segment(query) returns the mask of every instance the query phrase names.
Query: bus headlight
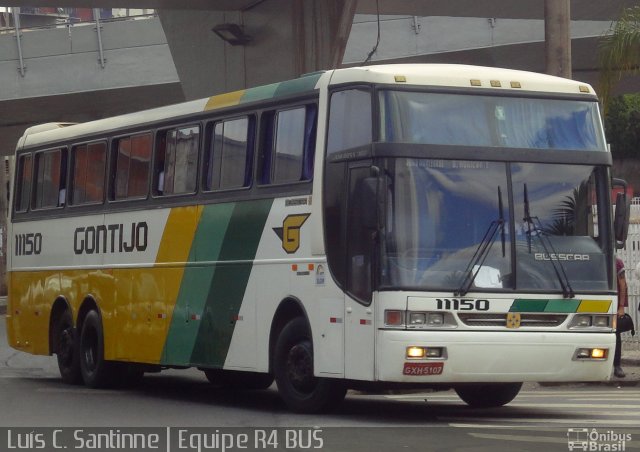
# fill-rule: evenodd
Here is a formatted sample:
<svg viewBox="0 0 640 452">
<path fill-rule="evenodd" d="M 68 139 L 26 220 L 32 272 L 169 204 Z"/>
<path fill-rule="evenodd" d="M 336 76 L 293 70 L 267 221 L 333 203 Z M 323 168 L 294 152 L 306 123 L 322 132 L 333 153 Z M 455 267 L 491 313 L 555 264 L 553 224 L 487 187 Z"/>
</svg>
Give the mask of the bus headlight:
<svg viewBox="0 0 640 452">
<path fill-rule="evenodd" d="M 399 329 L 404 328 L 415 330 L 419 330 L 437 328 L 437 329 L 448 328 L 456 328 L 457 324 L 452 314 L 447 312 L 434 312 L 391 310 L 384 310 L 384 326 L 387 328 L 395 328 Z"/>
<path fill-rule="evenodd" d="M 591 326 L 591 316 L 589 315 L 579 315 L 577 316 L 576 317 L 575 326 L 579 326 L 583 327 L 587 326 Z"/>
<path fill-rule="evenodd" d="M 573 327 L 582 327 L 582 328 L 591 326 L 592 318 L 590 315 L 578 315 L 576 316 L 575 316 L 571 325 Z"/>
<path fill-rule="evenodd" d="M 602 316 L 598 315 L 600 316 L 594 316 L 593 319 L 593 326 L 596 327 L 602 327 L 604 328 L 609 327 L 609 316 Z"/>
<path fill-rule="evenodd" d="M 599 329 L 599 330 L 615 328 L 615 316 L 608 314 L 576 314 L 571 320 L 568 326 L 569 329 Z"/>
</svg>

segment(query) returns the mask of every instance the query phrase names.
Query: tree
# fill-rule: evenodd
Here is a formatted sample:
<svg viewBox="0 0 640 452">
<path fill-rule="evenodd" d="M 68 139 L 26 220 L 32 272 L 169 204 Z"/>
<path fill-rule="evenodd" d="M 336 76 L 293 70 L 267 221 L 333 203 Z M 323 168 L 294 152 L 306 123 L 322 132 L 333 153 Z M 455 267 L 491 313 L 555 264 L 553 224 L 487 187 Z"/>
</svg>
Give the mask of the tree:
<svg viewBox="0 0 640 452">
<path fill-rule="evenodd" d="M 639 158 L 638 151 L 640 148 L 640 95 L 636 94 L 627 94 L 614 97 L 608 100 L 608 109 L 605 119 L 605 127 L 607 139 L 611 145 L 611 150 L 614 158 L 617 159 Z"/>
<path fill-rule="evenodd" d="M 602 39 L 599 50 L 599 55 L 601 71 L 599 85 L 599 92 L 606 113 L 613 85 L 625 75 L 640 73 L 640 6 L 634 6 L 624 10 L 619 20 L 611 25 L 611 33 Z"/>
</svg>

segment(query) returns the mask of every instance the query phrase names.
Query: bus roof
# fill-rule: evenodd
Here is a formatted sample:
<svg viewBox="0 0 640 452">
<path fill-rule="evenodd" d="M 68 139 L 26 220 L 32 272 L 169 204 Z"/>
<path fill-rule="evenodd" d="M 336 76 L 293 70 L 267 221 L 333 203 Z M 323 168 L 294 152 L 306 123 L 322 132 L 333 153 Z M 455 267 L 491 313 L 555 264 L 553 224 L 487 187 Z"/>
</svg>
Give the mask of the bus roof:
<svg viewBox="0 0 640 452">
<path fill-rule="evenodd" d="M 572 94 L 582 94 L 592 98 L 596 94 L 588 84 L 543 74 L 506 69 L 464 65 L 440 64 L 391 64 L 348 68 L 308 74 L 297 79 L 233 92 L 196 100 L 74 125 L 63 124 L 55 125 L 50 124 L 34 126 L 26 130 L 18 143 L 18 148 L 40 146 L 55 142 L 86 136 L 101 132 L 110 132 L 128 127 L 146 124 L 252 102 L 279 98 L 313 91 L 319 88 L 319 81 L 323 75 L 327 74 L 326 83 L 333 85 L 358 82 L 377 84 L 435 86 L 461 88 L 480 88 L 500 90 Z"/>
<path fill-rule="evenodd" d="M 595 95 L 593 88 L 588 84 L 568 79 L 538 73 L 499 68 L 466 65 L 444 64 L 395 64 L 391 65 L 377 65 L 336 70 L 331 79 L 331 84 L 339 84 L 360 81 L 379 84 L 414 85 L 468 88 L 485 88 L 503 90 L 515 90 L 551 93 Z"/>
<path fill-rule="evenodd" d="M 112 117 L 73 125 L 63 124 L 68 127 L 58 126 L 54 123 L 34 126 L 27 129 L 19 141 L 18 148 L 44 145 L 73 138 L 86 136 L 103 131 L 107 132 L 170 119 L 257 101 L 262 101 L 312 92 L 317 89 L 317 82 L 324 72 L 318 72 L 309 74 L 296 79 L 218 95 L 210 97 Z"/>
</svg>

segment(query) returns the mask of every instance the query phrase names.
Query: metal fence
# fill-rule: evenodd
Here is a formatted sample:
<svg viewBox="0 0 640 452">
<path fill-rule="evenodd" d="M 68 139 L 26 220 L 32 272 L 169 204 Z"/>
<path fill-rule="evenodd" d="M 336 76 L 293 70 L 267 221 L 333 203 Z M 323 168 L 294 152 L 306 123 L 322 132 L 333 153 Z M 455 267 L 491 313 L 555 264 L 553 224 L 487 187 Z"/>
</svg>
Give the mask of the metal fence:
<svg viewBox="0 0 640 452">
<path fill-rule="evenodd" d="M 53 8 L 17 7 L 13 8 L 0 7 L 0 34 L 28 31 L 44 29 L 90 25 L 99 22 L 108 22 L 144 18 L 157 15 L 156 11 L 151 9 L 107 8 Z"/>
<path fill-rule="evenodd" d="M 56 28 L 64 28 L 68 30 L 69 39 L 71 43 L 74 28 L 93 26 L 96 31 L 100 64 L 104 70 L 106 61 L 102 35 L 102 24 L 108 22 L 143 19 L 155 16 L 155 10 L 147 10 L 84 8 L 54 8 L 16 7 L 8 8 L 2 7 L 0 13 L 0 34 L 12 34 L 16 37 L 17 55 L 19 64 L 18 69 L 20 75 L 24 78 L 26 74 L 26 58 L 23 53 L 23 32 L 31 32 L 37 30 Z M 55 10 L 51 12 L 47 10 Z"/>
<path fill-rule="evenodd" d="M 626 277 L 628 285 L 629 295 L 629 305 L 627 311 L 633 319 L 637 329 L 640 328 L 639 321 L 640 317 L 638 309 L 640 305 L 640 197 L 636 197 L 632 199 L 631 208 L 629 232 L 625 248 L 617 251 L 617 255 L 624 261 L 626 270 Z M 640 332 L 634 336 L 629 333 L 623 333 L 622 337 L 624 342 L 624 349 L 640 350 Z"/>
</svg>

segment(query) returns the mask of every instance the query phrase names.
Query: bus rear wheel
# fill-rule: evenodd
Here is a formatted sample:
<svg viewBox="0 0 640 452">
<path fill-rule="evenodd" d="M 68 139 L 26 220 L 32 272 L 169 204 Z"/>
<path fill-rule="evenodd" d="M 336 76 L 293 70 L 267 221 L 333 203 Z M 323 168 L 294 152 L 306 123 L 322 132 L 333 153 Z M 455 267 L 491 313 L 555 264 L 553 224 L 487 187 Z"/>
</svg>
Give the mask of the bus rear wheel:
<svg viewBox="0 0 640 452">
<path fill-rule="evenodd" d="M 333 407 L 343 400 L 346 393 L 346 388 L 342 382 L 336 379 L 320 378 L 314 376 L 313 359 L 313 350 L 311 334 L 304 318 L 299 317 L 292 320 L 284 327 L 276 342 L 274 357 L 274 371 L 279 393 L 286 404 L 292 411 L 302 413 L 312 413 L 325 411 Z"/>
<path fill-rule="evenodd" d="M 522 387 L 522 383 L 489 383 L 485 384 L 480 384 L 462 385 L 454 388 L 459 397 L 470 406 L 476 408 L 484 408 L 499 407 L 507 404 L 513 400 L 517 395 Z"/>
<path fill-rule="evenodd" d="M 70 311 L 66 310 L 59 318 L 56 322 L 53 336 L 54 344 L 54 351 L 56 354 L 59 371 L 63 382 L 67 384 L 78 384 L 82 383 L 82 377 L 80 369 L 80 364 L 79 347 L 77 334 L 73 326 L 72 317 Z"/>
<path fill-rule="evenodd" d="M 91 310 L 87 314 L 84 320 L 80 337 L 80 368 L 83 380 L 86 386 L 92 388 L 102 388 L 110 386 L 117 382 L 116 367 L 116 363 L 104 360 L 104 339 L 102 323 L 99 315 L 95 310 Z"/>
</svg>

